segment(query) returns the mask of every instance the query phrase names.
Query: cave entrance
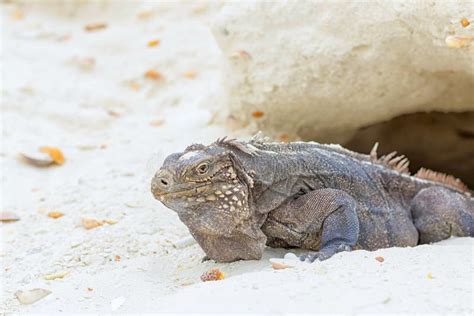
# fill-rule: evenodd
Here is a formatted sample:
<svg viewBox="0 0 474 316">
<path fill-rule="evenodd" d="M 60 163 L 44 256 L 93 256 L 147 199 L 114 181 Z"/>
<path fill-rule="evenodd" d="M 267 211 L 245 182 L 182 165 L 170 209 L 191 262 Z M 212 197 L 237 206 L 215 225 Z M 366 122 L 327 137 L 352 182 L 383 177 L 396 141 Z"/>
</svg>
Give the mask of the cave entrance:
<svg viewBox="0 0 474 316">
<path fill-rule="evenodd" d="M 421 167 L 427 168 L 449 174 L 461 179 L 470 189 L 474 189 L 474 112 L 447 113 L 435 112 L 428 113 L 417 113 L 401 115 L 391 120 L 375 124 L 361 129 L 347 142 L 342 145 L 351 150 L 368 154 L 375 142 L 379 142 L 378 156 L 395 151 L 408 157 L 410 161 L 410 170 L 413 174 Z"/>
</svg>

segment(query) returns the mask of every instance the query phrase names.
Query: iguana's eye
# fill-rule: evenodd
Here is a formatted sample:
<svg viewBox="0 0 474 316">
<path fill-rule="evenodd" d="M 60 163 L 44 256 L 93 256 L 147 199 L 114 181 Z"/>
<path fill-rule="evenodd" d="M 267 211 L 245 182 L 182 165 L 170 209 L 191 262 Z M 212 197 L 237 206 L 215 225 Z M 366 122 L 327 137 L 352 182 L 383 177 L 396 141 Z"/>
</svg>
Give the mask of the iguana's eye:
<svg viewBox="0 0 474 316">
<path fill-rule="evenodd" d="M 196 169 L 198 173 L 202 175 L 206 173 L 207 173 L 207 172 L 209 168 L 209 164 L 207 163 L 201 163 Z"/>
</svg>

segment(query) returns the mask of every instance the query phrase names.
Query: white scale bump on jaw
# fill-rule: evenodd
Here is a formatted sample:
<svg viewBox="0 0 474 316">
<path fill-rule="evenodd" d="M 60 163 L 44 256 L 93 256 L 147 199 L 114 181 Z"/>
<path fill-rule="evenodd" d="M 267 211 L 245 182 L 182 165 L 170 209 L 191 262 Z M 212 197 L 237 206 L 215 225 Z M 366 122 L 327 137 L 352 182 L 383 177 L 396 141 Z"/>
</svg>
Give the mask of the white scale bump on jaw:
<svg viewBox="0 0 474 316">
<path fill-rule="evenodd" d="M 184 161 L 189 159 L 197 155 L 199 153 L 196 151 L 191 151 L 183 155 L 179 158 L 180 161 Z"/>
</svg>

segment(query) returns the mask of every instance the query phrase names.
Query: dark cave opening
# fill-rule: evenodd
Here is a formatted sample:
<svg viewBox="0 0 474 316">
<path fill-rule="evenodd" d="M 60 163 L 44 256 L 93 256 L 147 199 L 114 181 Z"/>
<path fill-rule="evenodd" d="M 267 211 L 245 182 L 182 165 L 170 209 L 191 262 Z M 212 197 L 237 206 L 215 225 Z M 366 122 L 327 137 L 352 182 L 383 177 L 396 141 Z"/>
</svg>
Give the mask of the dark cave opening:
<svg viewBox="0 0 474 316">
<path fill-rule="evenodd" d="M 410 161 L 410 170 L 412 174 L 422 167 L 452 175 L 460 179 L 472 190 L 474 186 L 474 112 L 445 113 L 439 112 L 431 112 L 429 113 L 417 113 L 401 115 L 391 120 L 375 124 L 361 129 L 347 142 L 342 145 L 351 150 L 363 153 L 369 153 L 375 142 L 379 142 L 379 155 L 395 151 L 408 157 Z"/>
</svg>

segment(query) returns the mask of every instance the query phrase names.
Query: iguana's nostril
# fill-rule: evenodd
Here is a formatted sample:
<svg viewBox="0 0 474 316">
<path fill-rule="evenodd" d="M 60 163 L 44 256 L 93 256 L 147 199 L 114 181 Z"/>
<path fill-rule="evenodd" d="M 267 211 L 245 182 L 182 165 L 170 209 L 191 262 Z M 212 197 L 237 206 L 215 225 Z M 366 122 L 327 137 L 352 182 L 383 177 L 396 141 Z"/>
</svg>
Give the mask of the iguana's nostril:
<svg viewBox="0 0 474 316">
<path fill-rule="evenodd" d="M 165 170 L 159 170 L 155 175 L 152 181 L 152 191 L 159 193 L 167 192 L 171 187 L 173 182 L 171 174 Z"/>
</svg>

